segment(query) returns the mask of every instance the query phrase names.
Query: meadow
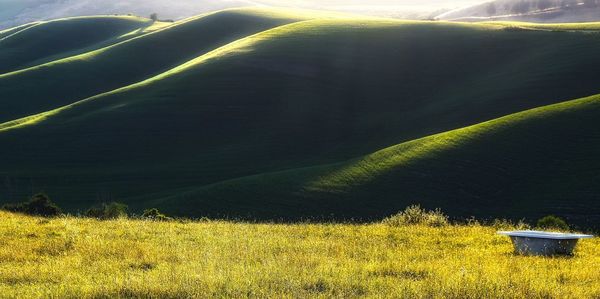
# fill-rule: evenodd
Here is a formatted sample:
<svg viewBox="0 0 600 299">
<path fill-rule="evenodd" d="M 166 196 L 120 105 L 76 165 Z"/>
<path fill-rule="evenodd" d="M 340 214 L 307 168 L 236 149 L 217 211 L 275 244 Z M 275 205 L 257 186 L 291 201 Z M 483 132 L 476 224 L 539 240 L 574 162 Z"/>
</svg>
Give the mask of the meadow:
<svg viewBox="0 0 600 299">
<path fill-rule="evenodd" d="M 0 212 L 0 292 L 4 298 L 200 298 L 204 297 L 265 298 L 390 298 L 598 298 L 600 294 L 600 239 L 581 241 L 572 257 L 530 257 L 513 255 L 510 240 L 495 233 L 510 226 L 486 226 L 475 223 L 435 227 L 419 225 L 391 226 L 382 223 L 362 224 L 269 224 L 228 221 L 178 221 L 162 222 L 122 219 L 105 221 L 72 217 L 47 219 Z"/>
<path fill-rule="evenodd" d="M 211 13 L 171 23 L 130 16 L 79 17 L 33 23 L 0 32 L 0 204 L 5 211 L 0 211 L 0 297 L 15 298 L 502 298 L 600 298 L 600 239 L 582 240 L 572 257 L 515 256 L 509 239 L 495 232 L 526 227 L 509 221 L 491 222 L 495 218 L 534 220 L 555 213 L 578 229 L 599 229 L 600 217 L 600 87 L 596 76 L 600 65 L 600 23 L 566 25 L 493 22 L 476 24 L 380 19 L 311 12 L 268 9 L 234 9 Z M 450 213 L 426 225 L 385 220 L 389 216 L 414 203 Z M 35 195 L 30 202 L 15 204 L 39 192 L 47 193 L 69 216 L 44 218 L 11 213 L 6 211 L 62 216 L 57 206 L 52 214 L 39 213 L 40 202 L 51 203 L 47 197 Z M 126 204 L 136 213 L 156 207 L 173 218 L 162 215 L 162 221 L 124 217 Z M 489 225 L 474 221 L 446 222 L 475 216 Z"/>
</svg>

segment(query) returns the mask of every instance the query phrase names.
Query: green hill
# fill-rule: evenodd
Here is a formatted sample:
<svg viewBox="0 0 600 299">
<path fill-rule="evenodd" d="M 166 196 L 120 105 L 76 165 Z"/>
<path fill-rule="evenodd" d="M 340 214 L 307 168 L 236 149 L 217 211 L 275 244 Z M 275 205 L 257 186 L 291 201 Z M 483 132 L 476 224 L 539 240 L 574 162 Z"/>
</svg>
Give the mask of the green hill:
<svg viewBox="0 0 600 299">
<path fill-rule="evenodd" d="M 594 159 L 585 160 L 582 154 L 598 148 L 591 143 L 568 150 L 549 142 L 542 144 L 548 155 L 540 155 L 518 142 L 532 142 L 531 135 L 518 136 L 519 130 L 466 143 L 458 150 L 430 149 L 440 155 L 438 165 L 416 154 L 408 157 L 414 167 L 408 172 L 402 164 L 376 170 L 382 175 L 367 182 L 344 173 L 334 176 L 351 179 L 316 180 L 336 169 L 335 164 L 401 143 L 392 156 L 402 158 L 411 143 L 429 158 L 425 136 L 449 131 L 522 111 L 600 93 L 595 74 L 600 67 L 598 35 L 587 25 L 585 32 L 557 27 L 536 29 L 536 25 L 439 23 L 315 16 L 256 10 L 230 10 L 183 22 L 97 51 L 0 77 L 0 100 L 5 108 L 0 113 L 0 175 L 6 179 L 0 191 L 2 201 L 18 200 L 33 191 L 46 191 L 60 204 L 73 210 L 85 208 L 95 202 L 115 199 L 139 208 L 155 205 L 182 215 L 257 217 L 263 219 L 297 219 L 302 217 L 379 218 L 415 202 L 442 207 L 456 215 L 522 217 L 558 209 L 542 181 L 558 189 L 555 196 L 566 196 L 574 185 L 563 176 L 586 175 L 585 165 L 593 165 Z M 524 181 L 540 165 L 551 165 L 564 154 L 572 154 L 586 163 L 566 163 L 571 167 L 541 181 Z M 573 204 L 574 211 L 565 209 L 573 219 L 595 209 L 593 192 L 573 202 L 590 205 L 589 210 Z M 513 164 L 493 160 L 489 138 L 498 142 L 498 153 L 514 148 Z M 589 141 L 590 136 L 569 133 L 580 128 L 569 123 L 558 140 Z M 553 203 L 533 210 L 502 209 L 502 203 Z M 524 166 L 513 175 L 507 172 L 507 184 L 502 184 L 494 168 Z M 473 155 L 462 171 L 456 171 L 453 155 Z M 517 189 L 510 184 L 522 181 L 527 186 Z M 456 136 L 455 131 L 439 136 Z M 554 119 L 546 125 L 554 128 Z"/>
<path fill-rule="evenodd" d="M 0 121 L 6 121 L 60 107 L 88 97 L 134 83 L 170 69 L 182 63 L 242 37 L 297 20 L 298 19 L 283 13 L 274 14 L 248 9 L 250 10 L 224 11 L 182 21 L 170 26 L 117 44 L 16 72 L 0 75 L 0 102 L 4 108 L 0 111 Z M 0 54 L 3 49 L 0 44 Z"/>
<path fill-rule="evenodd" d="M 133 31 L 140 30 L 151 25 L 152 21 L 143 18 L 123 16 L 99 16 L 95 17 L 87 17 L 71 18 L 25 25 L 12 30 L 7 30 L 5 34 L 0 33 L 0 74 L 58 59 L 68 56 L 81 53 L 88 49 L 98 48 L 119 41 L 122 36 Z"/>
<path fill-rule="evenodd" d="M 596 154 L 600 149 L 600 128 L 596 125 L 600 114 L 600 95 L 530 110 L 476 125 L 407 142 L 346 162 L 255 176 L 214 184 L 161 199 L 152 204 L 177 213 L 209 213 L 244 216 L 244 211 L 252 211 L 254 216 L 263 219 L 284 219 L 292 216 L 299 219 L 316 215 L 364 219 L 364 214 L 376 218 L 386 216 L 411 204 L 420 203 L 430 207 L 440 207 L 455 216 L 465 217 L 474 216 L 484 218 L 509 216 L 515 219 L 527 218 L 531 221 L 548 214 L 558 214 L 575 223 L 589 227 L 596 225 L 600 214 L 600 161 Z M 197 206 L 197 211 L 189 209 Z"/>
</svg>

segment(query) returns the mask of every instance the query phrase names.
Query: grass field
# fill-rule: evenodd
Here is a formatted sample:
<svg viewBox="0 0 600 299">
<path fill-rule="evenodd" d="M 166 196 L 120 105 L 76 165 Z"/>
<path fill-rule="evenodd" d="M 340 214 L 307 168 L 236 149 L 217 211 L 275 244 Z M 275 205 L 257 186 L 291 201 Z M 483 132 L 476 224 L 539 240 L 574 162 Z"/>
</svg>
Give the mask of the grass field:
<svg viewBox="0 0 600 299">
<path fill-rule="evenodd" d="M 470 24 L 437 22 L 411 22 L 256 9 L 228 10 L 196 17 L 128 38 L 111 45 L 0 75 L 0 202 L 20 201 L 39 190 L 47 193 L 62 207 L 74 213 L 102 201 L 123 201 L 136 210 L 157 206 L 176 215 L 295 220 L 302 218 L 382 218 L 407 205 L 420 202 L 430 208 L 443 207 L 453 216 L 537 218 L 542 213 L 557 213 L 583 226 L 595 223 L 599 203 L 597 98 L 575 100 L 600 93 L 596 71 L 600 69 L 598 24 L 544 25 L 517 23 Z M 6 50 L 0 41 L 0 56 Z"/>
<path fill-rule="evenodd" d="M 573 257 L 553 258 L 514 256 L 509 239 L 495 234 L 497 228 L 472 224 L 435 228 L 423 226 L 390 227 L 382 224 L 303 224 L 285 225 L 226 222 L 157 222 L 134 220 L 103 221 L 74 218 L 41 219 L 0 212 L 0 293 L 8 298 L 177 298 L 219 297 L 294 298 L 304 297 L 341 298 L 393 298 L 597 298 L 600 294 L 600 272 L 596 269 L 600 261 L 600 241 L 594 239 L 581 241 Z"/>
</svg>

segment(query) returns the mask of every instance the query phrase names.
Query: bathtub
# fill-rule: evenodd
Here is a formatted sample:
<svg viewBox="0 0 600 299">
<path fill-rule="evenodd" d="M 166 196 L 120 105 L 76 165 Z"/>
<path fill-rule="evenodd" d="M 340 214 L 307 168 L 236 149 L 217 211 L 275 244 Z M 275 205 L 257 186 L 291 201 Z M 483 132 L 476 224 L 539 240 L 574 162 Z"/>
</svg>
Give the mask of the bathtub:
<svg viewBox="0 0 600 299">
<path fill-rule="evenodd" d="M 541 255 L 545 256 L 560 255 L 572 255 L 575 247 L 579 239 L 592 238 L 595 236 L 590 235 L 552 232 L 536 231 L 501 231 L 497 234 L 508 236 L 511 238 L 516 253 L 524 255 Z"/>
</svg>

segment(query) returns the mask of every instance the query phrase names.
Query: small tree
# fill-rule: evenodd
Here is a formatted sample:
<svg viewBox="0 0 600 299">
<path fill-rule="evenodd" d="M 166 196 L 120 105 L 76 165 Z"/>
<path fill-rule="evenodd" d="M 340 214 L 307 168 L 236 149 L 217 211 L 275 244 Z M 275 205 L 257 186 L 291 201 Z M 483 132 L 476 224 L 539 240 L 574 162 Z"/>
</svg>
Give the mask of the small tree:
<svg viewBox="0 0 600 299">
<path fill-rule="evenodd" d="M 569 225 L 562 219 L 553 215 L 549 215 L 542 218 L 537 221 L 537 227 L 543 229 L 554 229 L 566 231 L 569 230 Z"/>
<path fill-rule="evenodd" d="M 150 15 L 150 19 L 154 21 L 158 21 L 158 15 L 157 13 L 153 13 Z"/>
<path fill-rule="evenodd" d="M 54 203 L 50 199 L 46 194 L 41 193 L 33 196 L 26 204 L 26 210 L 29 214 L 49 217 L 50 216 L 57 216 L 62 213 L 60 208 Z"/>
</svg>

